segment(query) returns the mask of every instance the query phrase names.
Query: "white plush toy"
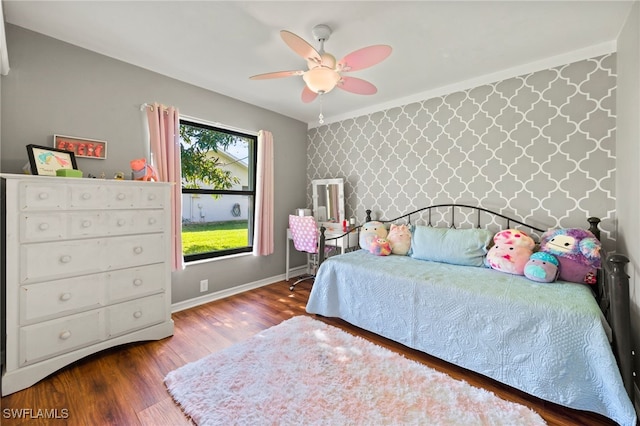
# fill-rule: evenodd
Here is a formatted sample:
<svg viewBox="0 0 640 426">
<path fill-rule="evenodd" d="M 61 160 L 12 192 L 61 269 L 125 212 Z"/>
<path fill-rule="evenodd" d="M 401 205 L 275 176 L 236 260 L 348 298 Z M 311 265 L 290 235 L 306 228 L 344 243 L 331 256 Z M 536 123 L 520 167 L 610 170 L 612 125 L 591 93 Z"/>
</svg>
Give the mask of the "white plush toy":
<svg viewBox="0 0 640 426">
<path fill-rule="evenodd" d="M 379 238 L 387 238 L 388 232 L 384 224 L 380 222 L 376 221 L 372 221 L 364 224 L 360 231 L 359 244 L 362 249 L 369 250 L 373 241 Z"/>
<path fill-rule="evenodd" d="M 408 226 L 404 224 L 400 225 L 391 224 L 387 239 L 390 243 L 392 253 L 398 255 L 407 255 L 409 251 L 411 243 L 411 234 L 410 230 Z"/>
</svg>

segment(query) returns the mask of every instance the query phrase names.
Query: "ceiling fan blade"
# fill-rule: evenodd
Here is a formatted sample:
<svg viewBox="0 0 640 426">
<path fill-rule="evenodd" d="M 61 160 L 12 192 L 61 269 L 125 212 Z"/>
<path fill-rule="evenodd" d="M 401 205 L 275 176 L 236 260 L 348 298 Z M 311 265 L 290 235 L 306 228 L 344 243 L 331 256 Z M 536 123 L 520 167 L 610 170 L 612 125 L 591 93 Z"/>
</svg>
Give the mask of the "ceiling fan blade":
<svg viewBox="0 0 640 426">
<path fill-rule="evenodd" d="M 349 92 L 357 94 L 367 95 L 371 95 L 377 93 L 377 88 L 371 83 L 365 80 L 358 78 L 352 77 L 342 76 L 341 80 L 338 84 L 337 87 Z"/>
<path fill-rule="evenodd" d="M 299 76 L 304 74 L 304 71 L 299 70 L 295 71 L 283 71 L 267 73 L 251 76 L 250 79 L 257 80 L 267 79 L 280 78 L 292 76 Z"/>
<path fill-rule="evenodd" d="M 321 63 L 321 57 L 317 50 L 308 43 L 303 39 L 291 32 L 285 30 L 281 30 L 280 34 L 285 43 L 295 52 L 299 55 L 306 60 L 310 60 L 317 63 Z"/>
<path fill-rule="evenodd" d="M 302 92 L 301 98 L 304 103 L 309 103 L 313 101 L 318 95 L 318 94 L 309 89 L 306 85 L 305 86 Z"/>
<path fill-rule="evenodd" d="M 385 59 L 391 54 L 392 50 L 391 46 L 385 45 L 373 45 L 355 51 L 347 55 L 338 62 L 338 68 L 346 72 L 360 70 L 377 64 Z"/>
</svg>

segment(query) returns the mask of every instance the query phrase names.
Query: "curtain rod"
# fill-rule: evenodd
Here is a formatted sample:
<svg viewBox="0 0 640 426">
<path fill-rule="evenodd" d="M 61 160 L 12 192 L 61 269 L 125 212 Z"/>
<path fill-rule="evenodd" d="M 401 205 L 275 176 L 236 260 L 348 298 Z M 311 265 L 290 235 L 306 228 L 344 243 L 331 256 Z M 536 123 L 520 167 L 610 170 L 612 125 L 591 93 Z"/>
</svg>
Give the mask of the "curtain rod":
<svg viewBox="0 0 640 426">
<path fill-rule="evenodd" d="M 154 106 L 153 104 L 145 103 L 144 103 L 140 105 L 140 111 L 142 111 L 146 108 L 153 108 Z M 159 107 L 163 109 L 166 113 L 168 107 L 165 106 L 161 104 L 159 104 Z"/>
</svg>

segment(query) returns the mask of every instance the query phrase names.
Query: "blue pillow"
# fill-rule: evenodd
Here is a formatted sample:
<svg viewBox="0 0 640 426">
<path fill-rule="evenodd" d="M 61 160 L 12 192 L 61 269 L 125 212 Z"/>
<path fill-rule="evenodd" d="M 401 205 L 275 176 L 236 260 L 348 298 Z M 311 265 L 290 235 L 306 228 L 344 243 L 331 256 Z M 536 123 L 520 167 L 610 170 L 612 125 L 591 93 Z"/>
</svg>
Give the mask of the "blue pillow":
<svg viewBox="0 0 640 426">
<path fill-rule="evenodd" d="M 484 229 L 468 229 L 436 228 L 425 226 L 416 226 L 412 232 L 411 249 L 411 258 L 468 266 L 484 266 L 484 258 L 487 253 L 487 247 L 493 235 L 491 231 Z"/>
</svg>

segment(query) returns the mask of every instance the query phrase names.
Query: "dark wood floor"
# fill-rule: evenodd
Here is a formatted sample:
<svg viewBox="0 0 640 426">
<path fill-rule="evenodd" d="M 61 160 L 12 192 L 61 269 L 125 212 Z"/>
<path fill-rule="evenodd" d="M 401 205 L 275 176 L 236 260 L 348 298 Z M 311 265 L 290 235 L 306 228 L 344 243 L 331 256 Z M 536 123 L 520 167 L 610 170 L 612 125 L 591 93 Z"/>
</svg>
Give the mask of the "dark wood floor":
<svg viewBox="0 0 640 426">
<path fill-rule="evenodd" d="M 288 290 L 288 283 L 283 281 L 222 300 L 213 302 L 174 314 L 175 335 L 160 341 L 130 344 L 104 351 L 70 365 L 29 388 L 2 398 L 0 422 L 4 425 L 35 424 L 100 425 L 186 425 L 191 424 L 168 394 L 163 383 L 164 376 L 170 371 L 240 341 L 296 315 L 306 315 L 305 307 L 310 291 L 310 283 L 301 283 L 293 293 Z M 365 338 L 473 385 L 492 391 L 502 398 L 526 405 L 536 411 L 551 425 L 612 425 L 616 424 L 601 416 L 560 407 L 537 399 L 475 374 L 359 329 L 339 320 L 315 317 L 320 320 Z M 32 419 L 12 419 L 12 410 L 30 410 L 34 418 L 40 410 L 47 410 L 69 418 L 56 420 Z"/>
</svg>

